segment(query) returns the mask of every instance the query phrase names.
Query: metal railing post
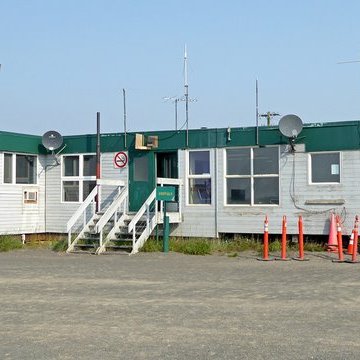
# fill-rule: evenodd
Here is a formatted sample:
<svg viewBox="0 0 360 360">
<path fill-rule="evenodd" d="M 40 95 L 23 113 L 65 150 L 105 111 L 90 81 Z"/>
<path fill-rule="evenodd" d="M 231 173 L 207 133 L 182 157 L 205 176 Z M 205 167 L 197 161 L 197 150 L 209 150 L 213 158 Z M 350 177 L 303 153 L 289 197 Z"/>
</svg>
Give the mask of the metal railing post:
<svg viewBox="0 0 360 360">
<path fill-rule="evenodd" d="M 146 206 L 146 227 L 148 232 L 149 232 L 150 216 L 150 207 L 148 203 Z"/>
</svg>

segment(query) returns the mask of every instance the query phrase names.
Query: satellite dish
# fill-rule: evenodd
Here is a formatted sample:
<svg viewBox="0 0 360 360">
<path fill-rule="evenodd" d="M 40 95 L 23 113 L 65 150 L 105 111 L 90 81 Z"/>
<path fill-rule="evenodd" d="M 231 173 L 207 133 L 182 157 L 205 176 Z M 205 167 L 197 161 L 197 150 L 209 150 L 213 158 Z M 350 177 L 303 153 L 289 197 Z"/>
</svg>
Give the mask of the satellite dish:
<svg viewBox="0 0 360 360">
<path fill-rule="evenodd" d="M 296 115 L 290 114 L 282 117 L 279 122 L 279 129 L 281 133 L 285 136 L 289 138 L 296 138 L 300 133 L 302 131 L 303 125 L 302 120 Z"/>
<path fill-rule="evenodd" d="M 62 137 L 58 132 L 52 130 L 47 132 L 42 136 L 42 143 L 45 148 L 51 151 L 53 151 L 57 149 L 61 146 L 63 142 L 63 138 Z"/>
</svg>

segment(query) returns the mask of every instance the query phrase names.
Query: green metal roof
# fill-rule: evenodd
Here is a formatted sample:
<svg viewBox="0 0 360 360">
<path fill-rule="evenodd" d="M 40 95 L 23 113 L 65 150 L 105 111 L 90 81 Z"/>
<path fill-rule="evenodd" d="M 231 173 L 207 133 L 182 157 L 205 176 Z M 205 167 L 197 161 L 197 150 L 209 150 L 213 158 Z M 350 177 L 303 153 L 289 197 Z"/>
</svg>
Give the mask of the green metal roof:
<svg viewBox="0 0 360 360">
<path fill-rule="evenodd" d="M 227 128 L 215 129 L 197 129 L 189 130 L 189 139 L 188 148 L 194 149 L 199 148 L 218 148 L 240 146 L 260 146 L 284 144 L 288 143 L 288 139 L 281 134 L 277 126 L 259 127 L 258 145 L 256 141 L 256 127 L 231 128 L 230 140 L 228 140 Z M 360 121 L 347 121 L 343 122 L 319 123 L 305 124 L 296 142 L 305 144 L 306 151 L 319 151 L 352 150 L 360 148 Z M 41 143 L 41 136 L 28 135 L 4 132 L 0 132 L 0 151 L 6 151 L 32 153 L 47 153 Z M 138 132 L 146 136 L 157 135 L 159 139 L 159 145 L 156 151 L 168 151 L 187 148 L 186 143 L 186 130 L 169 130 L 164 131 Z M 126 137 L 127 150 L 124 145 L 125 137 L 123 133 L 113 133 L 109 134 L 101 134 L 101 152 L 114 152 L 125 150 L 134 151 L 135 133 L 128 133 Z M 96 151 L 96 133 L 87 135 L 63 136 L 65 147 L 61 153 L 84 153 Z"/>
<path fill-rule="evenodd" d="M 43 147 L 41 144 L 41 136 L 30 135 L 8 132 L 0 131 L 0 151 L 7 151 L 12 152 L 25 153 L 38 154 Z"/>
</svg>

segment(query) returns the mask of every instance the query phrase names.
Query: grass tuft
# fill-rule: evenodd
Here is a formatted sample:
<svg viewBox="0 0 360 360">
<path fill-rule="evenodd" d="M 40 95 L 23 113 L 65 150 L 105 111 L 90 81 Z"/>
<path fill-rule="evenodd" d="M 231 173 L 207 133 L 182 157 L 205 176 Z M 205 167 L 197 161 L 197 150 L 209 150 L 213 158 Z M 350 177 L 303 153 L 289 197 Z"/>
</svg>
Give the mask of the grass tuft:
<svg viewBox="0 0 360 360">
<path fill-rule="evenodd" d="M 14 237 L 14 236 L 5 235 L 0 237 L 0 252 L 5 252 L 9 251 L 23 248 L 23 245 L 19 238 Z"/>
<path fill-rule="evenodd" d="M 153 238 L 151 238 L 147 240 L 144 245 L 141 249 L 142 252 L 161 252 L 163 247 L 162 240 L 157 240 Z"/>
<path fill-rule="evenodd" d="M 304 245 L 304 251 L 315 252 L 320 252 L 325 250 L 325 245 L 317 243 L 309 243 L 305 242 Z"/>
<path fill-rule="evenodd" d="M 238 256 L 238 252 L 248 251 L 250 250 L 261 251 L 262 247 L 261 243 L 253 239 L 244 238 L 233 240 L 214 239 L 202 238 L 169 238 L 169 250 L 175 252 L 194 255 L 205 255 L 217 253 L 229 254 L 234 257 Z M 162 239 L 158 240 L 151 238 L 145 244 L 141 251 L 146 252 L 161 252 L 163 248 Z"/>
<path fill-rule="evenodd" d="M 211 242 L 207 239 L 198 238 L 196 239 L 177 239 L 170 241 L 169 247 L 170 251 L 172 251 L 192 255 L 207 255 L 212 253 L 212 246 Z"/>
<path fill-rule="evenodd" d="M 60 239 L 53 242 L 52 243 L 50 247 L 52 248 L 50 249 L 56 252 L 65 252 L 68 246 L 68 244 L 67 239 Z"/>
</svg>

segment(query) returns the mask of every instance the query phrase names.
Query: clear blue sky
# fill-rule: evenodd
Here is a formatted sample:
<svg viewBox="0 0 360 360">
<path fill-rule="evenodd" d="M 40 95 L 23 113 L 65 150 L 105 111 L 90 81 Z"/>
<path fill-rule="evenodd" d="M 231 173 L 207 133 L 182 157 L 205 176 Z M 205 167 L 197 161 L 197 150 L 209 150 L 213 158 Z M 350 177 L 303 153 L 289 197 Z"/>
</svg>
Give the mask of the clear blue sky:
<svg viewBox="0 0 360 360">
<path fill-rule="evenodd" d="M 250 126 L 255 125 L 255 79 L 259 78 L 260 112 L 275 111 L 284 114 L 293 113 L 299 115 L 305 123 L 350 120 L 360 119 L 360 63 L 337 65 L 340 60 L 360 60 L 360 39 L 359 34 L 360 0 L 305 0 L 301 1 L 261 0 L 226 0 L 222 1 L 202 0 L 116 0 L 0 0 L 0 108 L 1 130 L 39 134 L 53 128 L 65 135 L 96 132 L 96 112 L 101 111 L 101 132 L 123 132 L 123 111 L 122 88 L 127 90 L 127 115 L 129 131 L 174 129 L 174 104 L 162 102 L 163 96 L 183 95 L 183 66 L 184 44 L 187 43 L 189 63 L 189 96 L 199 101 L 190 104 L 189 128 L 209 127 Z M 179 123 L 183 123 L 185 118 L 184 103 L 179 103 Z"/>
</svg>

